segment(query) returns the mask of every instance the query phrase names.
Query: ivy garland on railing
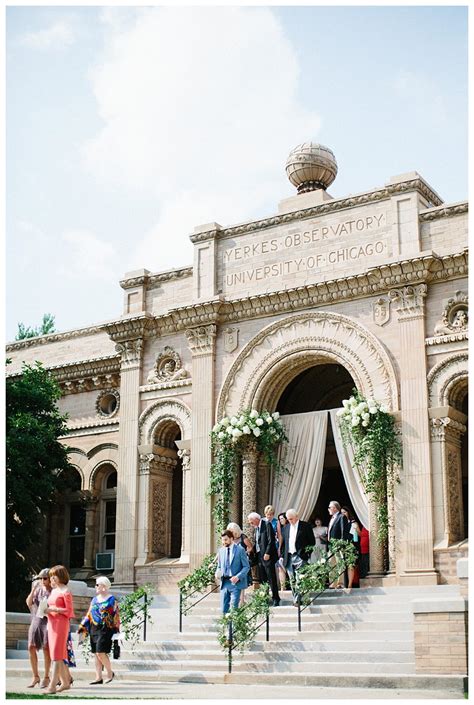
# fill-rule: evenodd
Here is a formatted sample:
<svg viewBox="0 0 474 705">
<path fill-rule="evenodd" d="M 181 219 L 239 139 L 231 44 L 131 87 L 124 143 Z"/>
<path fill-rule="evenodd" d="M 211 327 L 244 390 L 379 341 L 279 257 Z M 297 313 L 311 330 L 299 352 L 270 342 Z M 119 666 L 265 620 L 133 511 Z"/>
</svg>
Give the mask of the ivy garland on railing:
<svg viewBox="0 0 474 705">
<path fill-rule="evenodd" d="M 402 464 L 402 447 L 395 428 L 395 421 L 386 406 L 371 399 L 365 399 L 355 388 L 351 397 L 343 402 L 343 409 L 338 411 L 339 423 L 344 446 L 352 446 L 354 453 L 354 463 L 359 472 L 362 483 L 369 498 L 375 505 L 378 522 L 378 541 L 382 544 L 386 543 L 389 529 L 388 498 L 393 497 L 395 483 L 399 482 L 398 470 Z"/>
<path fill-rule="evenodd" d="M 142 636 L 143 630 L 143 622 L 145 618 L 148 624 L 152 624 L 152 620 L 150 614 L 150 608 L 152 597 L 153 587 L 149 584 L 145 584 L 133 592 L 125 595 L 119 601 L 120 630 L 131 647 L 132 651 Z"/>
<path fill-rule="evenodd" d="M 191 607 L 189 603 L 191 595 L 195 592 L 203 592 L 215 584 L 215 573 L 217 565 L 217 556 L 215 553 L 209 555 L 204 558 L 200 566 L 184 578 L 177 583 L 181 591 L 182 601 L 182 610 L 183 614 L 187 614 Z"/>
<path fill-rule="evenodd" d="M 228 648 L 229 628 L 229 622 L 232 621 L 232 640 L 238 650 L 242 653 L 252 645 L 257 634 L 256 627 L 265 620 L 270 611 L 269 587 L 266 583 L 259 588 L 251 593 L 250 597 L 246 603 L 236 608 L 231 610 L 220 618 L 217 623 L 218 629 L 218 640 L 220 645 L 224 650 Z"/>
<path fill-rule="evenodd" d="M 314 595 L 323 591 L 342 573 L 349 567 L 355 566 L 358 557 L 357 552 L 353 543 L 342 539 L 333 539 L 329 541 L 328 550 L 328 554 L 332 554 L 335 560 L 331 562 L 327 558 L 323 557 L 316 563 L 309 563 L 301 568 L 297 573 L 297 588 L 298 592 L 301 596 L 301 604 L 306 605 L 310 603 Z M 314 547 L 308 547 L 308 553 Z"/>
<path fill-rule="evenodd" d="M 225 417 L 213 427 L 211 434 L 211 449 L 213 453 L 214 461 L 210 470 L 210 478 L 207 495 L 214 498 L 213 515 L 217 532 L 221 532 L 228 523 L 228 512 L 230 504 L 233 498 L 235 475 L 239 460 L 248 448 L 253 448 L 262 454 L 277 481 L 285 470 L 278 461 L 278 447 L 284 442 L 288 440 L 277 411 L 272 414 L 265 410 L 259 412 L 254 409 L 242 411 L 230 418 Z"/>
</svg>

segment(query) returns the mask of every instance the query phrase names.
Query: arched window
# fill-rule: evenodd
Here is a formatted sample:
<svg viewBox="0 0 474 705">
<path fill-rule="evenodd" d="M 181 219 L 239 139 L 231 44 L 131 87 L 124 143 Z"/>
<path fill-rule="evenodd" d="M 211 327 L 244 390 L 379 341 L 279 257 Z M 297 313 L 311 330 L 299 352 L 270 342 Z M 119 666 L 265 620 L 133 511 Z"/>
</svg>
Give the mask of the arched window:
<svg viewBox="0 0 474 705">
<path fill-rule="evenodd" d="M 86 514 L 84 504 L 80 492 L 82 485 L 82 479 L 78 470 L 72 467 L 61 474 L 62 486 L 62 499 L 64 503 L 65 517 L 67 533 L 67 543 L 65 547 L 65 562 L 68 567 L 73 570 L 83 567 L 84 561 Z"/>
<path fill-rule="evenodd" d="M 104 472 L 101 487 L 101 515 L 100 538 L 100 551 L 105 552 L 114 551 L 115 547 L 116 517 L 117 472 L 113 466 L 109 466 Z"/>
</svg>

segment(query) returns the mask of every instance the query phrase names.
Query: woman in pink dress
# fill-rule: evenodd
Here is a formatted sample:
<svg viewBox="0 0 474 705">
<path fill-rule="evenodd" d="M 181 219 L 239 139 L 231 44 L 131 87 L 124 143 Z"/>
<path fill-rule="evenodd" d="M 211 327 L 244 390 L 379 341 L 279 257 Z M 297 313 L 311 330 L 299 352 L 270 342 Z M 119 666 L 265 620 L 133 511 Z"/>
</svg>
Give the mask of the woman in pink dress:
<svg viewBox="0 0 474 705">
<path fill-rule="evenodd" d="M 47 628 L 48 632 L 48 642 L 50 654 L 53 665 L 53 670 L 50 688 L 44 692 L 51 694 L 70 689 L 70 678 L 64 660 L 67 660 L 67 642 L 70 629 L 70 620 L 74 615 L 72 596 L 68 588 L 69 576 L 67 569 L 61 565 L 55 565 L 49 572 L 52 590 L 48 600 L 48 606 L 47 610 L 48 620 Z M 60 683 L 59 688 L 55 689 L 58 682 Z"/>
</svg>

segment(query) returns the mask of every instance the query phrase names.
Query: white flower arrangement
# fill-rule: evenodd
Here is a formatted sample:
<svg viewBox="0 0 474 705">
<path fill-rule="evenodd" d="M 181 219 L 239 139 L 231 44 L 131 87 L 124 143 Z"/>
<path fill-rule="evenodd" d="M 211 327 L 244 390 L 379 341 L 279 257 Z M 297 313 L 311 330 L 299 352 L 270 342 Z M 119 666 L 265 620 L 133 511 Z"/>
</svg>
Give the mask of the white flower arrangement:
<svg viewBox="0 0 474 705">
<path fill-rule="evenodd" d="M 361 401 L 352 395 L 349 399 L 343 400 L 343 408 L 338 411 L 337 415 L 344 422 L 352 427 L 360 426 L 367 428 L 373 419 L 373 417 L 377 412 L 388 413 L 388 408 L 383 404 L 377 402 L 371 398 Z"/>
<path fill-rule="evenodd" d="M 229 441 L 234 444 L 238 442 L 244 437 L 250 437 L 249 440 L 266 436 L 271 439 L 272 444 L 281 441 L 284 437 L 284 432 L 283 427 L 279 419 L 279 413 L 275 412 L 271 414 L 265 411 L 261 413 L 254 409 L 248 411 L 244 411 L 229 417 L 225 417 L 219 422 L 215 424 L 212 430 L 212 436 L 214 441 L 228 443 Z"/>
</svg>

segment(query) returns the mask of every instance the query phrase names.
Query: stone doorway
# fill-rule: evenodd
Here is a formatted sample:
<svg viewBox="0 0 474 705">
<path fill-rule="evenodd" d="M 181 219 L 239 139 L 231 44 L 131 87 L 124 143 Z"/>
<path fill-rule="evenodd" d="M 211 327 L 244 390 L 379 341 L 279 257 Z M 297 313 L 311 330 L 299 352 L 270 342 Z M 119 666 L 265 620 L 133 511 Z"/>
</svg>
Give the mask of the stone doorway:
<svg viewBox="0 0 474 705">
<path fill-rule="evenodd" d="M 183 505 L 183 471 L 181 459 L 178 455 L 177 441 L 181 440 L 181 429 L 174 420 L 163 420 L 156 429 L 153 448 L 154 452 L 152 490 L 152 540 L 153 552 L 156 558 L 179 558 L 181 554 L 183 521 L 182 509 Z"/>
</svg>

